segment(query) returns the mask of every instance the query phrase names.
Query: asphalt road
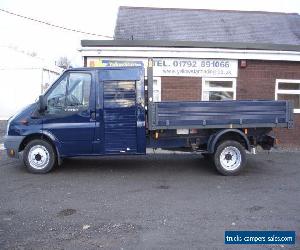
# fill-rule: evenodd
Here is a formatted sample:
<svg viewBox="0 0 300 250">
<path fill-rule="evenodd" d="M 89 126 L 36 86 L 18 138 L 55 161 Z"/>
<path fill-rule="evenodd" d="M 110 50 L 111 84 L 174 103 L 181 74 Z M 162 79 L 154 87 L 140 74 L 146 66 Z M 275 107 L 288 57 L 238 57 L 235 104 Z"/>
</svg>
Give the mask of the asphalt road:
<svg viewBox="0 0 300 250">
<path fill-rule="evenodd" d="M 84 159 L 69 159 L 52 173 L 44 175 L 35 175 L 27 173 L 20 161 L 7 159 L 2 150 L 0 156 L 0 249 L 172 249 L 299 249 L 300 215 L 300 153 L 277 153 L 249 156 L 248 167 L 240 176 L 226 177 L 218 175 L 210 163 L 197 155 L 153 155 L 137 157 Z M 298 238 L 294 246 L 285 245 L 235 246 L 224 245 L 224 230 L 295 230 Z"/>
</svg>

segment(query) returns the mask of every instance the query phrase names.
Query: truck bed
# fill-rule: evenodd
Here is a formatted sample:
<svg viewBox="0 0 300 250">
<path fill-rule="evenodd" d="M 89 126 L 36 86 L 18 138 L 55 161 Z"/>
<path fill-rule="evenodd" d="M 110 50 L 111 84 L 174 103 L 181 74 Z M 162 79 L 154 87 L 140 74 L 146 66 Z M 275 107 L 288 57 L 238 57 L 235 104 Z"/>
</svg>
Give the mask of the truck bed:
<svg viewBox="0 0 300 250">
<path fill-rule="evenodd" d="M 285 127 L 289 128 L 293 126 L 293 106 L 290 102 L 282 100 L 278 101 L 252 100 L 247 100 L 243 101 L 200 101 L 178 102 L 157 102 L 153 104 L 151 120 L 149 120 L 150 130 L 161 129 L 197 128 L 240 128 L 263 127 Z"/>
</svg>

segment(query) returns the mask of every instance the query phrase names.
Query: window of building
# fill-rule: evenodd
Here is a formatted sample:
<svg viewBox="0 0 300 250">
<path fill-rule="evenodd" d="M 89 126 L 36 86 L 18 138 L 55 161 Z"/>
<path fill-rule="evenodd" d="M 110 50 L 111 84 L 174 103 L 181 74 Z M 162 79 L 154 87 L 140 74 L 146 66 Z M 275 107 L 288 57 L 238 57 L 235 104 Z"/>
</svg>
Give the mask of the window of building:
<svg viewBox="0 0 300 250">
<path fill-rule="evenodd" d="M 236 79 L 234 78 L 202 78 L 202 100 L 205 101 L 213 101 L 232 100 L 236 100 Z"/>
<path fill-rule="evenodd" d="M 294 105 L 294 113 L 300 113 L 300 80 L 279 79 L 278 79 L 276 80 L 275 95 L 275 100 L 288 100 L 293 101 Z"/>
</svg>

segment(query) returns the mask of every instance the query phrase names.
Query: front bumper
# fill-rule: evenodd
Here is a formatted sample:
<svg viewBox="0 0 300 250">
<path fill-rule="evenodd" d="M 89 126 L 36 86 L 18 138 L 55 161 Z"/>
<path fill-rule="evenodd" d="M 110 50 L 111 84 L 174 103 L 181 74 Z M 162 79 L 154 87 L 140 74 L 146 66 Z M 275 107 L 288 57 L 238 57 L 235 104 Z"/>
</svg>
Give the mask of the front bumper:
<svg viewBox="0 0 300 250">
<path fill-rule="evenodd" d="M 6 149 L 8 156 L 15 158 L 19 158 L 19 149 L 20 145 L 25 137 L 26 136 L 10 136 L 8 135 L 4 137 L 4 146 Z"/>
</svg>

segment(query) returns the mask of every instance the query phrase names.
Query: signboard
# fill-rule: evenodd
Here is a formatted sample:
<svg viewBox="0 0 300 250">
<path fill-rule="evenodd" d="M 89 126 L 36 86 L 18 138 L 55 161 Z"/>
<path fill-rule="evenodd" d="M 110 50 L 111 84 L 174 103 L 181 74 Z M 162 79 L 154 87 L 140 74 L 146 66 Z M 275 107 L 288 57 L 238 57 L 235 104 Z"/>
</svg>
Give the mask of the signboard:
<svg viewBox="0 0 300 250">
<path fill-rule="evenodd" d="M 122 67 L 139 66 L 143 66 L 143 62 L 142 61 L 124 60 L 120 59 L 120 60 L 100 59 L 101 58 L 91 58 L 93 59 L 88 59 L 88 67 Z"/>
<path fill-rule="evenodd" d="M 238 65 L 237 60 L 207 59 L 154 59 L 154 68 L 153 66 L 155 76 L 175 76 L 198 77 L 237 77 L 237 71 Z"/>
<path fill-rule="evenodd" d="M 154 67 L 153 65 L 154 76 L 175 76 L 182 77 L 180 76 L 189 77 L 237 77 L 238 71 L 238 60 L 216 59 L 185 59 L 163 58 L 154 58 Z M 87 67 L 117 67 L 136 66 L 140 66 L 144 65 L 146 74 L 147 58 L 105 58 L 99 58 L 91 57 L 87 59 Z"/>
</svg>

